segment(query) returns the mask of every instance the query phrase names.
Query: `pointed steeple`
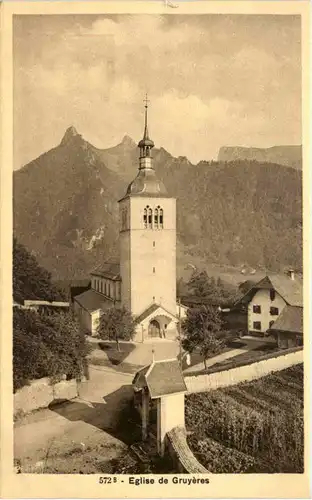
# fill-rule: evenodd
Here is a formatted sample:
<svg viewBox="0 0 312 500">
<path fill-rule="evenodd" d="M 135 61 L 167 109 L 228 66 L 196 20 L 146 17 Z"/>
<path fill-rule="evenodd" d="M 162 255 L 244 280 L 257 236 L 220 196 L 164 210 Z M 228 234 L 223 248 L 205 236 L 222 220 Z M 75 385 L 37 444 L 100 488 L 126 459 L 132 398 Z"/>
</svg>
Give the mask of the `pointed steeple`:
<svg viewBox="0 0 312 500">
<path fill-rule="evenodd" d="M 144 101 L 145 103 L 145 124 L 144 131 L 143 140 L 149 140 L 148 125 L 148 103 L 150 102 L 147 97 L 147 93 Z"/>
<path fill-rule="evenodd" d="M 148 127 L 148 105 L 150 101 L 148 100 L 147 93 L 146 96 L 144 100 L 145 106 L 145 117 L 144 132 L 143 137 L 139 143 L 138 146 L 140 149 L 140 159 L 147 158 L 151 158 L 151 150 L 154 146 L 154 142 L 149 138 Z M 152 168 L 151 162 L 145 163 L 147 162 L 142 162 L 140 161 L 140 168 L 145 168 L 147 167 Z"/>
<path fill-rule="evenodd" d="M 170 197 L 167 193 L 166 189 L 162 181 L 158 180 L 156 174 L 152 161 L 151 150 L 154 146 L 154 142 L 150 139 L 148 129 L 148 100 L 147 95 L 144 100 L 145 106 L 145 117 L 143 137 L 137 145 L 140 149 L 139 164 L 139 170 L 137 175 L 133 181 L 128 186 L 127 191 L 125 196 L 136 196 L 153 197 L 157 196 L 166 197 Z"/>
</svg>

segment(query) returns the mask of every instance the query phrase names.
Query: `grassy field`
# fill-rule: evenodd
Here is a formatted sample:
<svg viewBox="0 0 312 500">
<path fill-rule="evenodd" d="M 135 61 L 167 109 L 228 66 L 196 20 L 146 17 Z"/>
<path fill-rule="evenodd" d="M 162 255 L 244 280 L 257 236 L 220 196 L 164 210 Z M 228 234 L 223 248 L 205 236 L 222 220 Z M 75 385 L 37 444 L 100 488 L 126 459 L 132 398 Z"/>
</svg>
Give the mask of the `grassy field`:
<svg viewBox="0 0 312 500">
<path fill-rule="evenodd" d="M 210 392 L 193 394 L 186 398 L 186 422 L 187 430 L 191 432 L 188 439 L 190 447 L 199 461 L 210 471 L 214 473 L 303 473 L 303 365 L 298 365 L 254 381 Z"/>
</svg>

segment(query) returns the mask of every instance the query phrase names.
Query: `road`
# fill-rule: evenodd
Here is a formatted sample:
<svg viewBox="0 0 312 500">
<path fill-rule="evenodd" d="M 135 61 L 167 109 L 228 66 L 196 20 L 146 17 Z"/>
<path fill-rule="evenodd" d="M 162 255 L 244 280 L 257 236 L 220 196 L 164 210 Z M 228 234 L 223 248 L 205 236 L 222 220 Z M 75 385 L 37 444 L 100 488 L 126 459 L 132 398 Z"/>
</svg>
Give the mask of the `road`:
<svg viewBox="0 0 312 500">
<path fill-rule="evenodd" d="M 80 446 L 83 448 L 99 442 L 109 451 L 111 455 L 118 454 L 125 448 L 124 443 L 114 436 L 114 428 L 120 411 L 123 406 L 132 396 L 131 384 L 133 375 L 124 373 L 119 373 L 108 368 L 90 366 L 90 380 L 82 384 L 80 392 L 80 397 L 65 404 L 35 412 L 25 417 L 15 425 L 14 436 L 14 457 L 21 460 L 22 464 L 39 463 L 43 461 L 47 456 L 56 455 Z"/>
<path fill-rule="evenodd" d="M 121 349 L 125 353 L 122 361 L 118 366 L 111 364 L 108 354 L 96 346 L 92 353 L 92 359 L 97 362 L 90 365 L 90 379 L 81 385 L 78 398 L 67 403 L 38 411 L 26 416 L 15 424 L 14 437 L 14 458 L 20 460 L 24 470 L 35 472 L 47 461 L 47 457 L 60 457 L 58 467 L 63 467 L 60 463 L 73 450 L 91 448 L 95 450 L 99 448 L 105 458 L 115 458 L 126 449 L 126 437 L 116 433 L 116 424 L 123 406 L 127 404 L 132 397 L 132 382 L 134 373 L 138 368 L 151 362 L 153 357 L 152 349 L 155 359 L 174 358 L 178 351 L 178 345 L 173 342 L 160 341 L 143 344 L 138 344 L 128 347 L 121 345 Z"/>
</svg>

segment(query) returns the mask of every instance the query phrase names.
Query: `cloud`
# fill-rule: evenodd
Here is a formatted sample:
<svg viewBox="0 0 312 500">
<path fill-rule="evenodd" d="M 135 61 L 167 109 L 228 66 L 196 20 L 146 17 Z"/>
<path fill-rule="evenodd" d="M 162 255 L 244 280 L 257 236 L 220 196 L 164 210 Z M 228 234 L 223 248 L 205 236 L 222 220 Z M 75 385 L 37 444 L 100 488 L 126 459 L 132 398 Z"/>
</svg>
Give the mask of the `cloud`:
<svg viewBox="0 0 312 500">
<path fill-rule="evenodd" d="M 65 127 L 74 124 L 81 133 L 98 147 L 108 147 L 119 141 L 125 133 L 138 140 L 142 132 L 143 98 L 147 89 L 152 102 L 150 111 L 151 131 L 157 145 L 165 147 L 174 154 L 187 156 L 194 162 L 215 157 L 220 147 L 226 144 L 241 144 L 262 147 L 277 143 L 301 143 L 300 21 L 290 16 L 244 16 L 199 16 L 121 15 L 115 16 L 40 16 L 40 23 L 32 15 L 19 18 L 14 31 L 15 102 L 15 163 L 19 166 L 52 147 L 60 140 Z"/>
</svg>

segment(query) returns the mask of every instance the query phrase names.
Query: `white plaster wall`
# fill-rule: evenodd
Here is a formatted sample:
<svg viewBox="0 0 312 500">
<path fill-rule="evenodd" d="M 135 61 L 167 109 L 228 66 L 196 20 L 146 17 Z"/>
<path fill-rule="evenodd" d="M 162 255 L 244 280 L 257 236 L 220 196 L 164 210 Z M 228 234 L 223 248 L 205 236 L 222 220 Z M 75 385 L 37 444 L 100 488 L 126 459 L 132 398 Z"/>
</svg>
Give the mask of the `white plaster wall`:
<svg viewBox="0 0 312 500">
<path fill-rule="evenodd" d="M 185 382 L 189 393 L 201 392 L 205 392 L 217 389 L 221 387 L 225 387 L 237 384 L 241 382 L 249 381 L 260 378 L 273 372 L 279 371 L 297 364 L 303 363 L 303 350 L 299 350 L 294 352 L 283 355 L 279 355 L 278 357 L 264 360 L 247 365 L 210 374 L 204 375 L 185 377 Z"/>
<path fill-rule="evenodd" d="M 164 411 L 165 416 L 165 420 L 164 424 L 165 428 L 165 432 L 168 432 L 175 427 L 185 427 L 184 402 L 184 393 L 181 394 L 175 394 L 166 396 L 162 398 L 162 403 Z"/>
<path fill-rule="evenodd" d="M 283 298 L 276 292 L 275 295 L 275 300 L 271 302 L 270 295 L 270 290 L 266 289 L 258 290 L 250 302 L 248 306 L 248 331 L 259 332 L 265 332 L 269 329 L 270 325 L 270 321 L 276 321 L 276 320 L 284 308 L 286 304 Z M 280 310 L 278 316 L 270 316 L 270 307 L 276 307 Z M 254 330 L 253 325 L 253 321 L 261 321 L 261 330 Z M 253 305 L 261 305 L 261 314 L 253 313 Z"/>
<path fill-rule="evenodd" d="M 141 313 L 154 302 L 161 304 L 174 315 L 176 311 L 176 203 L 175 199 L 154 198 L 150 199 L 137 197 L 139 198 L 131 198 L 131 206 L 130 219 L 131 229 L 131 280 L 130 284 L 131 294 L 131 309 L 133 314 L 136 315 Z M 159 205 L 163 208 L 164 218 L 163 229 L 145 229 L 143 226 L 143 212 L 147 204 L 153 209 Z"/>
<path fill-rule="evenodd" d="M 119 210 L 120 212 L 126 208 L 127 210 L 127 230 L 120 231 L 119 235 L 120 257 L 120 264 L 121 286 L 121 305 L 127 309 L 127 310 L 131 311 L 131 271 L 130 262 L 131 256 L 130 233 L 129 229 L 130 219 L 130 212 L 131 208 L 130 203 L 130 198 L 128 198 L 119 202 Z"/>
<path fill-rule="evenodd" d="M 89 317 L 90 317 L 91 333 L 92 335 L 96 335 L 97 333 L 97 329 L 99 325 L 99 322 L 101 314 L 101 310 L 96 310 L 98 311 L 93 311 Z"/>
</svg>

